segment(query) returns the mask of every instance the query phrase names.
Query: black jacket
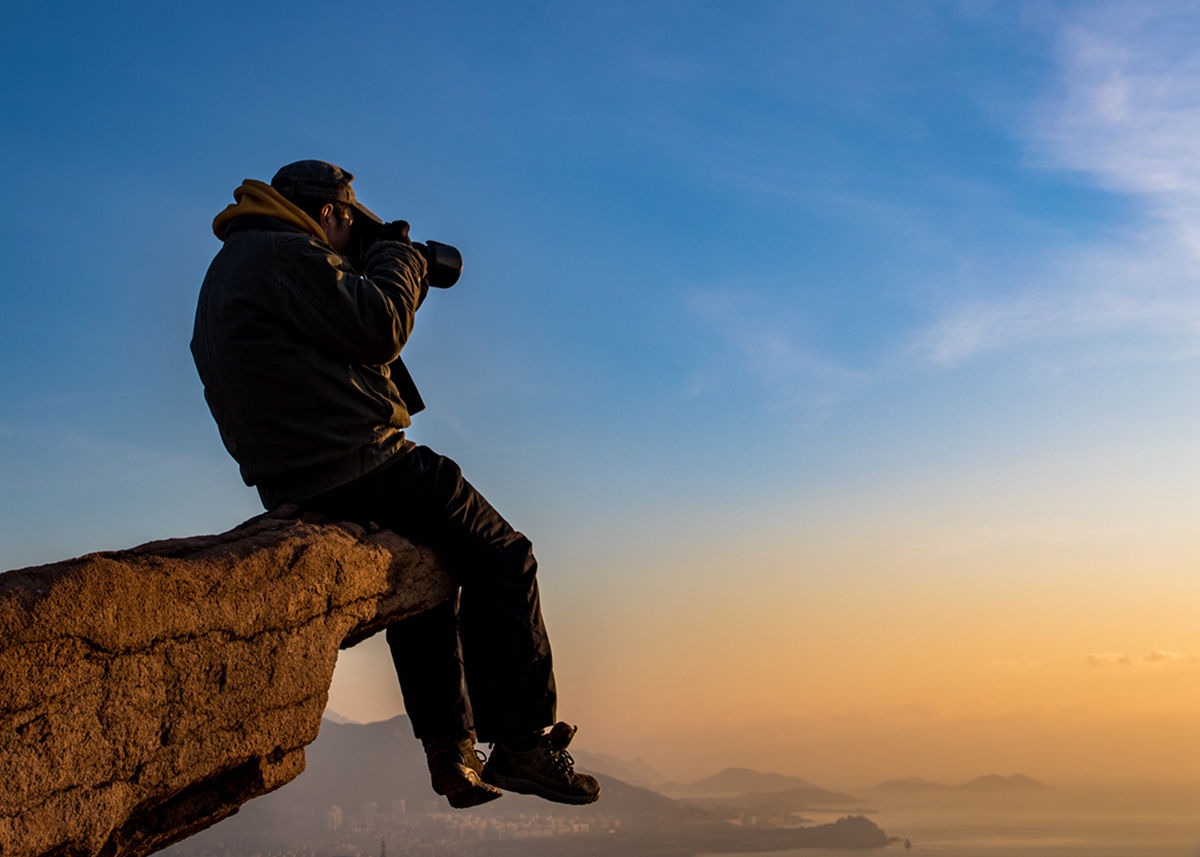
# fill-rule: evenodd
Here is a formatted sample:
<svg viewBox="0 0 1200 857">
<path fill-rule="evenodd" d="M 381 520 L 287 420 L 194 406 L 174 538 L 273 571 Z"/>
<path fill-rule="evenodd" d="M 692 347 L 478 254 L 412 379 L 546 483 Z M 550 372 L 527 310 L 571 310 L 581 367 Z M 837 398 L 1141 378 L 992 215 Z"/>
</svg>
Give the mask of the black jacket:
<svg viewBox="0 0 1200 857">
<path fill-rule="evenodd" d="M 414 314 L 426 295 L 425 261 L 411 245 L 380 240 L 366 252 L 361 275 L 327 243 L 287 220 L 253 214 L 229 219 L 222 229 L 225 245 L 212 262 L 201 288 L 191 348 L 205 391 L 205 397 L 229 452 L 238 461 L 246 485 L 256 485 L 267 509 L 308 498 L 359 477 L 383 463 L 399 449 L 411 415 L 424 406 L 399 354 L 413 328 Z"/>
</svg>

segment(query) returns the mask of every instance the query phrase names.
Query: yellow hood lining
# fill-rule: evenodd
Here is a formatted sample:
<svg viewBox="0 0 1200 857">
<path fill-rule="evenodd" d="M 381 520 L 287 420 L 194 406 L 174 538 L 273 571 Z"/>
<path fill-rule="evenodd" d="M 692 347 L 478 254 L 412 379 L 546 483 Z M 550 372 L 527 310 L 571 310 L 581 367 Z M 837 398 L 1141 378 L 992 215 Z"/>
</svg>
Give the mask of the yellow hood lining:
<svg viewBox="0 0 1200 857">
<path fill-rule="evenodd" d="M 267 183 L 247 178 L 234 192 L 235 203 L 229 205 L 214 218 L 212 226 L 214 234 L 224 242 L 229 223 L 235 218 L 245 215 L 258 215 L 276 218 L 295 226 L 323 241 L 329 241 L 325 231 L 315 220 Z"/>
</svg>

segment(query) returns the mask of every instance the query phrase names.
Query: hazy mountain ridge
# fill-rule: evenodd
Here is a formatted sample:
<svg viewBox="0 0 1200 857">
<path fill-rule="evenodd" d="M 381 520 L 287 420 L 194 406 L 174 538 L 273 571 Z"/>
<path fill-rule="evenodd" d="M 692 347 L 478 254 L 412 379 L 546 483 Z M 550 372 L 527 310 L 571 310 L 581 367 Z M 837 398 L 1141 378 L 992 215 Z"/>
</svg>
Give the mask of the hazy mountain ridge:
<svg viewBox="0 0 1200 857">
<path fill-rule="evenodd" d="M 977 777 L 963 784 L 958 788 L 976 790 L 1010 790 L 1041 789 L 1050 788 L 1046 784 L 1025 775 L 1019 773 L 1009 776 L 991 774 Z"/>
<path fill-rule="evenodd" d="M 952 785 L 928 781 L 920 777 L 911 777 L 884 781 L 874 787 L 873 791 L 908 792 L 943 791 L 1012 791 L 1046 789 L 1050 786 L 1026 775 L 1018 773 L 1010 776 L 991 774 L 980 776 L 959 785 Z"/>
<path fill-rule="evenodd" d="M 361 722 L 345 716 L 331 709 L 326 708 L 323 714 L 323 720 L 342 725 L 362 725 Z"/>
<path fill-rule="evenodd" d="M 606 753 L 580 750 L 572 750 L 578 768 L 590 772 L 602 772 L 630 784 L 651 788 L 665 779 L 660 772 L 640 758 L 627 761 Z"/>
<path fill-rule="evenodd" d="M 859 807 L 863 803 L 860 799 L 849 794 L 833 792 L 814 786 L 795 788 L 769 792 L 752 792 L 731 797 L 715 798 L 690 798 L 681 799 L 690 804 L 701 806 L 733 806 L 745 811 L 794 811 L 811 808 L 840 806 L 847 807 Z"/>
<path fill-rule="evenodd" d="M 657 790 L 671 797 L 684 798 L 735 797 L 752 793 L 770 793 L 803 788 L 820 790 L 817 786 L 800 778 L 774 773 L 763 773 L 740 767 L 729 767 L 709 777 L 692 783 L 667 782 L 656 785 Z"/>
<path fill-rule="evenodd" d="M 866 848 L 887 845 L 886 833 L 865 817 L 843 818 L 827 824 L 807 824 L 796 812 L 798 805 L 829 799 L 855 801 L 795 778 L 734 768 L 681 788 L 702 792 L 745 786 L 782 789 L 753 791 L 722 799 L 676 799 L 640 785 L 630 784 L 598 768 L 604 754 L 579 753 L 602 783 L 602 800 L 589 806 L 572 808 L 509 792 L 503 799 L 466 811 L 452 811 L 431 791 L 422 751 L 404 715 L 370 724 L 345 724 L 324 720 L 318 738 L 309 746 L 307 772 L 280 790 L 248 803 L 238 815 L 164 852 L 167 857 L 207 857 L 214 853 L 303 853 L 312 855 L 377 854 L 381 839 L 396 853 L 458 855 L 481 853 L 535 857 L 598 855 L 682 857 L 701 852 L 755 851 L 810 847 Z"/>
</svg>

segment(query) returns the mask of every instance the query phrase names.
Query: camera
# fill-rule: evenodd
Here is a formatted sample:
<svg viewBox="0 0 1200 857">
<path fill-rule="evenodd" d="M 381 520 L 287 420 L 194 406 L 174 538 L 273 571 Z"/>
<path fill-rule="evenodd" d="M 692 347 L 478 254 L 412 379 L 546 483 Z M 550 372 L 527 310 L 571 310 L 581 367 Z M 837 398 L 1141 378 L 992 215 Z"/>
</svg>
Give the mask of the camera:
<svg viewBox="0 0 1200 857">
<path fill-rule="evenodd" d="M 351 241 L 351 256 L 357 267 L 362 268 L 361 261 L 367 249 L 378 240 L 393 240 L 409 243 L 423 256 L 427 264 L 426 278 L 431 287 L 446 289 L 452 287 L 459 279 L 462 269 L 462 256 L 458 249 L 446 243 L 431 240 L 424 242 L 411 241 L 408 235 L 409 223 L 402 220 L 379 223 L 363 218 L 355 219 Z"/>
<path fill-rule="evenodd" d="M 458 249 L 451 245 L 436 241 L 429 240 L 425 242 L 413 242 L 413 246 L 420 252 L 427 262 L 427 277 L 431 286 L 438 288 L 450 288 L 458 281 L 462 270 L 462 256 Z"/>
</svg>

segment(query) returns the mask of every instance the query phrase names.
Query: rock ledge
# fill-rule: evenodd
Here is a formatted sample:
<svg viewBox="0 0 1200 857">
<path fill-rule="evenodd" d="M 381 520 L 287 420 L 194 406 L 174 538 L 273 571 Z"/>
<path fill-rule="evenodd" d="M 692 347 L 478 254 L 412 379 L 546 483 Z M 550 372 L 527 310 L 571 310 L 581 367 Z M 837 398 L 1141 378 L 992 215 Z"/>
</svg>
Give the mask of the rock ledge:
<svg viewBox="0 0 1200 857">
<path fill-rule="evenodd" d="M 433 551 L 390 532 L 296 517 L 286 510 L 250 520 L 225 534 L 153 542 L 126 551 L 97 553 L 58 563 L 0 573 L 0 853 L 6 857 L 141 857 L 229 816 L 247 800 L 283 785 L 304 770 L 304 747 L 317 736 L 338 651 L 368 637 L 392 621 L 430 608 L 454 595 L 452 579 Z"/>
</svg>

